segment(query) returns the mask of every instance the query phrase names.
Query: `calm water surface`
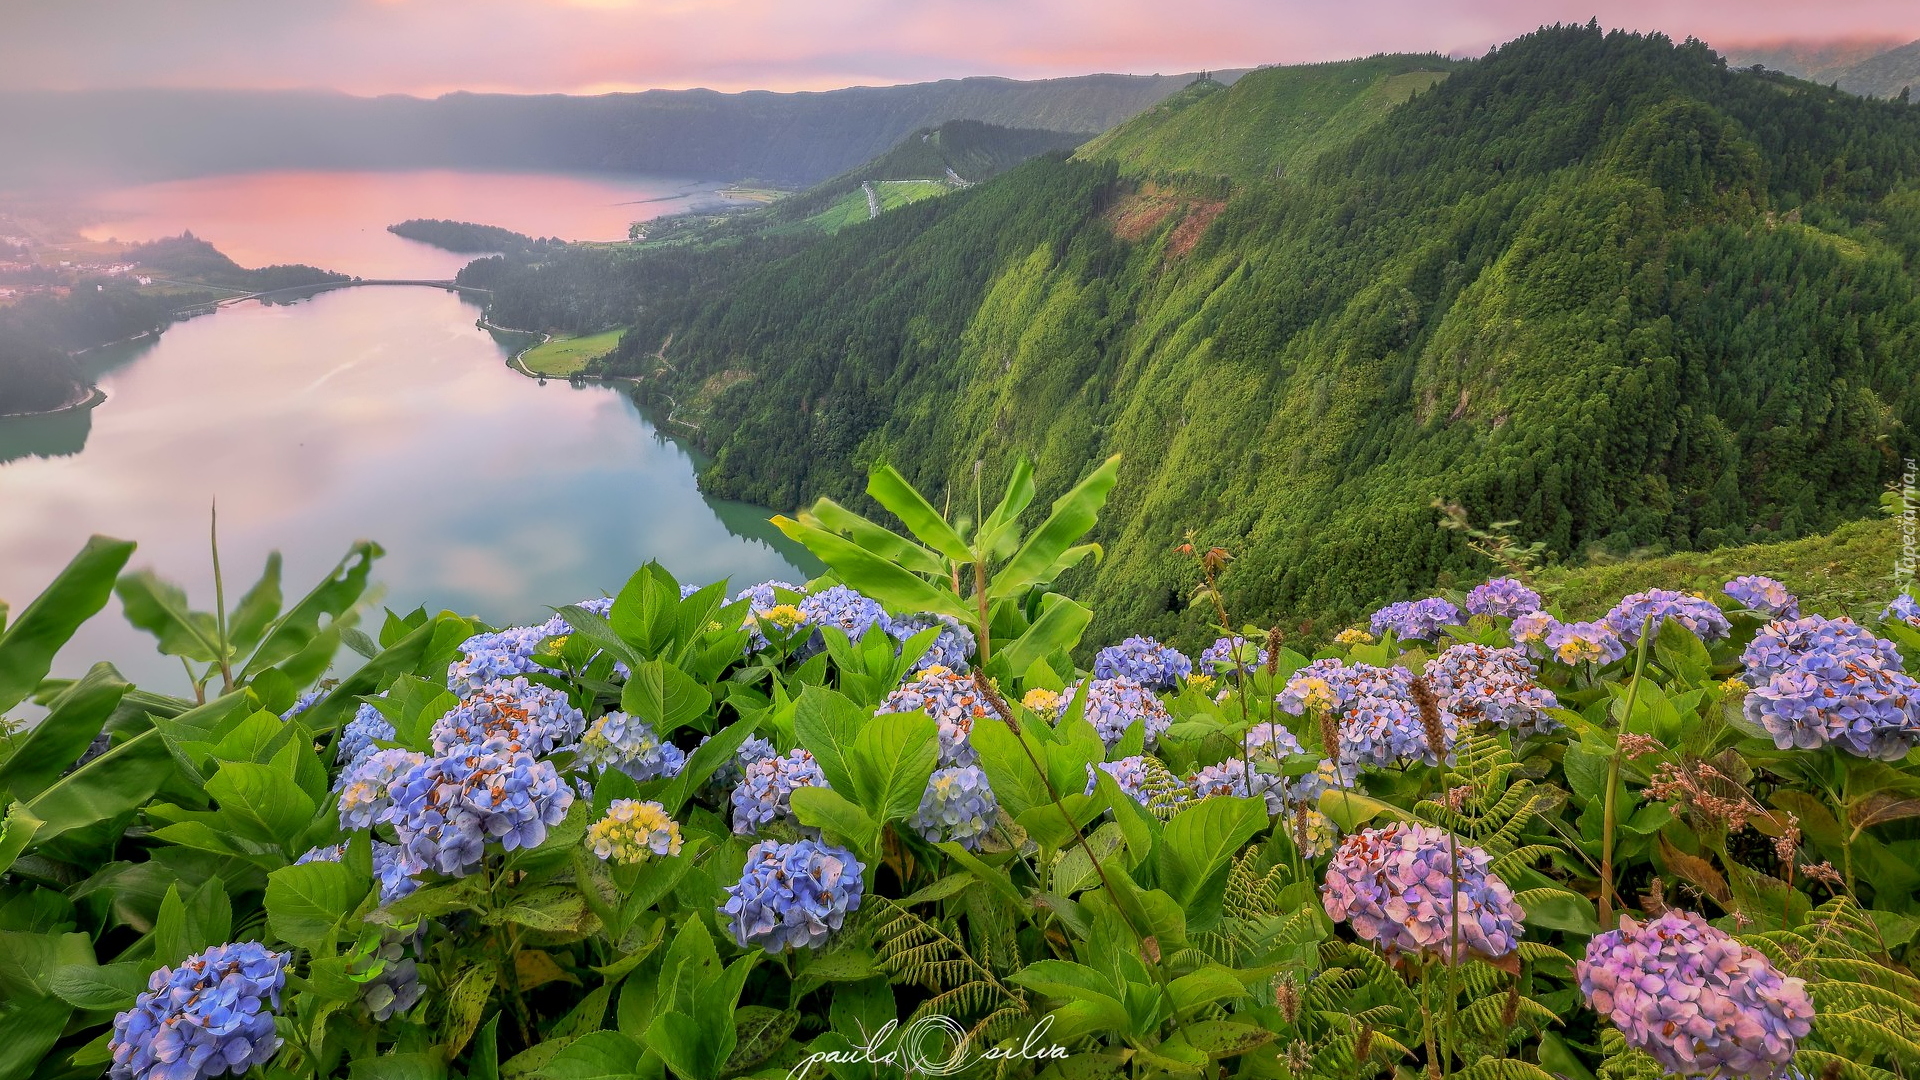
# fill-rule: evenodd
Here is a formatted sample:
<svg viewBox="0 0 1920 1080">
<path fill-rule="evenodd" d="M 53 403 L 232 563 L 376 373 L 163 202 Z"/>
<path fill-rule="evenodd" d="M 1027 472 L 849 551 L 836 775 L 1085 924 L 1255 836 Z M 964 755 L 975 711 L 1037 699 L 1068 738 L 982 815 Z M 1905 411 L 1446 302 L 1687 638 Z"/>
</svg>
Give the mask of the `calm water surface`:
<svg viewBox="0 0 1920 1080">
<path fill-rule="evenodd" d="M 694 461 L 615 388 L 529 381 L 505 365 L 519 343 L 477 329 L 477 304 L 431 288 L 361 287 L 273 306 L 252 302 L 175 325 L 158 338 L 99 351 L 86 357 L 108 399 L 91 412 L 0 422 L 0 597 L 20 609 L 95 531 L 140 541 L 133 566 L 150 566 L 186 587 L 198 607 L 212 607 L 207 548 L 208 507 L 218 499 L 222 553 L 230 597 L 251 583 L 270 549 L 286 553 L 289 601 L 327 571 L 356 537 L 376 540 L 389 552 L 374 571 L 387 607 L 449 608 L 499 623 L 545 617 L 547 607 L 617 590 L 635 568 L 654 557 L 686 581 L 803 578 L 818 566 L 768 524 L 766 510 L 705 499 L 694 486 Z M 111 659 L 138 682 L 170 691 L 184 686 L 178 662 L 154 653 L 150 639 L 128 628 L 114 601 L 63 654 L 55 670 L 75 675 L 93 659 Z M 364 273 L 402 273 L 380 253 L 393 238 L 376 227 L 360 262 L 290 251 L 245 255 L 242 262 L 304 260 Z M 210 212 L 193 230 L 225 248 L 240 227 Z M 477 216 L 426 203 L 402 216 Z M 342 206 L 341 233 L 366 203 Z"/>
</svg>

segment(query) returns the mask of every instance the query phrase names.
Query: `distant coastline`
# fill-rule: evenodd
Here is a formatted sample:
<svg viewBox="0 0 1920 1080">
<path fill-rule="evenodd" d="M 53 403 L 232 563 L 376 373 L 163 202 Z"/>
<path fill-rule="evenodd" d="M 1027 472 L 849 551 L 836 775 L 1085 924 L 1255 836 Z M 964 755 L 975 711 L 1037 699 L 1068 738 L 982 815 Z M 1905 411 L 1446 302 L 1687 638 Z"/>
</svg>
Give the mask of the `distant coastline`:
<svg viewBox="0 0 1920 1080">
<path fill-rule="evenodd" d="M 74 398 L 53 408 L 41 410 L 31 410 L 12 412 L 0 412 L 0 420 L 19 419 L 53 416 L 92 408 L 106 400 L 106 394 L 96 385 L 88 384 L 78 389 Z"/>
</svg>

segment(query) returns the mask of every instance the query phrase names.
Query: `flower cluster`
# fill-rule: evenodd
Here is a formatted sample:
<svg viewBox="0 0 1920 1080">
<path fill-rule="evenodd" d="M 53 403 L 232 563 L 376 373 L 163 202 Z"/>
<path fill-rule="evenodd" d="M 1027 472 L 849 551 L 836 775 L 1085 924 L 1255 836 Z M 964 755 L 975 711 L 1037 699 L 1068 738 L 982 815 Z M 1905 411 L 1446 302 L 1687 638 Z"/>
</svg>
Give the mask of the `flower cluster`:
<svg viewBox="0 0 1920 1080">
<path fill-rule="evenodd" d="M 110 1045 L 112 1059 L 109 1074 L 114 1080 L 189 1080 L 245 1072 L 272 1059 L 283 1041 L 276 1034 L 273 1013 L 284 987 L 288 954 L 274 952 L 254 941 L 217 945 L 184 960 L 177 968 L 158 967 L 131 1009 L 116 1015 Z"/>
<path fill-rule="evenodd" d="M 1237 672 L 1241 674 L 1250 674 L 1270 661 L 1268 650 L 1237 635 L 1219 638 L 1202 652 L 1199 659 L 1200 667 L 1209 672 Z"/>
<path fill-rule="evenodd" d="M 1409 691 L 1413 673 L 1401 666 L 1385 667 L 1362 663 L 1349 665 L 1335 658 L 1321 658 L 1296 671 L 1276 699 L 1281 710 L 1299 716 L 1308 708 L 1337 709 L 1363 696 L 1405 696 Z"/>
<path fill-rule="evenodd" d="M 617 769 L 638 781 L 676 776 L 685 765 L 686 755 L 680 748 L 660 738 L 649 725 L 623 712 L 611 712 L 594 721 L 579 742 L 579 756 L 582 761 L 603 768 Z"/>
<path fill-rule="evenodd" d="M 939 763 L 942 767 L 972 765 L 978 758 L 968 739 L 976 721 L 997 719 L 971 676 L 936 666 L 926 669 L 914 680 L 891 692 L 875 710 L 876 714 L 922 711 L 935 720 L 939 730 Z"/>
<path fill-rule="evenodd" d="M 585 724 L 585 717 L 561 691 L 529 682 L 523 677 L 489 682 L 433 723 L 430 738 L 434 753 L 443 755 L 470 748 L 489 753 L 521 751 L 536 756 L 575 742 Z"/>
<path fill-rule="evenodd" d="M 1536 684 L 1537 667 L 1517 648 L 1494 649 L 1473 642 L 1453 646 L 1425 664 L 1424 672 L 1445 710 L 1467 724 L 1484 721 L 1523 736 L 1555 730 L 1561 725 L 1541 710 L 1558 706 L 1556 694 Z"/>
<path fill-rule="evenodd" d="M 1779 748 L 1815 748 L 1833 743 L 1860 757 L 1898 760 L 1920 742 L 1920 685 L 1900 668 L 1900 656 L 1893 645 L 1844 618 L 1835 620 L 1812 616 L 1803 619 L 1774 621 L 1762 629 L 1742 655 L 1751 689 L 1742 704 L 1747 718 L 1765 727 Z"/>
<path fill-rule="evenodd" d="M 1516 617 L 1509 626 L 1508 633 L 1515 646 L 1523 648 L 1532 655 L 1544 655 L 1545 639 L 1560 624 L 1546 611 L 1534 611 Z"/>
<path fill-rule="evenodd" d="M 1096 679 L 1071 686 L 1056 705 L 1056 720 L 1065 716 L 1084 687 L 1086 693 L 1085 718 L 1095 729 L 1109 749 L 1118 743 L 1133 723 L 1140 722 L 1144 725 L 1145 746 L 1150 748 L 1156 745 L 1158 738 L 1172 723 L 1172 717 L 1156 696 L 1139 682 L 1123 677 Z"/>
<path fill-rule="evenodd" d="M 936 614 L 924 614 L 893 620 L 888 632 L 898 640 L 904 643 L 915 635 L 936 626 L 942 628 L 933 643 L 912 666 L 913 672 L 919 672 L 936 666 L 955 671 L 965 672 L 977 646 L 972 630 L 951 616 Z"/>
<path fill-rule="evenodd" d="M 1375 643 L 1376 637 L 1369 631 L 1354 627 L 1344 629 L 1337 633 L 1333 639 L 1335 643 L 1343 647 L 1352 647 L 1358 645 L 1369 645 Z"/>
<path fill-rule="evenodd" d="M 481 690 L 488 683 L 534 673 L 559 674 L 533 662 L 532 658 L 543 642 L 550 638 L 570 633 L 572 627 L 556 614 L 538 627 L 511 627 L 497 632 L 483 633 L 469 638 L 460 645 L 461 657 L 449 666 L 447 677 L 449 687 L 458 693 Z"/>
<path fill-rule="evenodd" d="M 778 756 L 778 750 L 771 742 L 758 736 L 749 735 L 742 743 L 732 758 L 722 763 L 708 779 L 705 786 L 709 789 L 719 791 L 729 790 L 739 782 L 746 767 L 757 761 Z M 701 746 L 706 743 L 709 736 L 701 739 Z"/>
<path fill-rule="evenodd" d="M 425 988 L 420 978 L 416 960 L 407 952 L 408 936 L 400 932 L 390 931 L 383 935 L 381 942 L 364 961 L 365 967 L 379 964 L 379 973 L 363 983 L 360 1002 L 375 1021 L 383 1022 L 398 1013 L 405 1013 L 424 996 Z"/>
<path fill-rule="evenodd" d="M 1591 1007 L 1612 1021 L 1629 1044 L 1651 1055 L 1671 1074 L 1737 1077 L 1777 1077 L 1790 1064 L 1800 1038 L 1808 1035 L 1815 1010 L 1802 979 L 1783 976 L 1764 956 L 1691 912 L 1669 911 L 1643 925 L 1623 916 L 1620 928 L 1594 936 L 1576 970 L 1578 982 Z"/>
<path fill-rule="evenodd" d="M 1730 622 L 1715 604 L 1701 596 L 1669 590 L 1653 589 L 1624 597 L 1603 619 L 1627 647 L 1637 644 L 1641 628 L 1651 617 L 1650 632 L 1657 636 L 1663 623 L 1668 620 L 1676 621 L 1703 641 L 1709 643 L 1726 637 L 1730 631 Z"/>
<path fill-rule="evenodd" d="M 1920 602 L 1911 594 L 1901 594 L 1888 604 L 1880 614 L 1881 621 L 1888 622 L 1898 620 L 1920 629 Z"/>
<path fill-rule="evenodd" d="M 748 601 L 749 609 L 744 625 L 750 632 L 749 652 L 767 648 L 769 642 L 762 628 L 762 621 L 775 625 L 783 635 L 789 633 L 804 620 L 795 607 L 782 601 L 776 590 L 799 596 L 805 596 L 805 587 L 777 579 L 766 581 L 744 588 L 732 598 L 731 603 Z M 791 618 L 772 618 L 776 609 L 780 609 L 783 616 L 791 614 Z"/>
<path fill-rule="evenodd" d="M 323 688 L 317 687 L 302 694 L 288 710 L 282 713 L 280 718 L 283 722 L 290 721 L 310 708 L 326 695 L 329 691 Z"/>
<path fill-rule="evenodd" d="M 851 851 L 810 839 L 783 844 L 768 839 L 755 844 L 748 852 L 740 882 L 726 889 L 727 899 L 718 910 L 727 917 L 736 942 L 743 948 L 757 945 L 774 954 L 788 947 L 805 948 L 819 945 L 844 923 L 847 913 L 859 908 L 863 895 L 863 866 Z"/>
<path fill-rule="evenodd" d="M 1256 769 L 1249 772 L 1245 758 L 1234 757 L 1200 769 L 1187 781 L 1195 797 L 1203 799 L 1221 795 L 1264 799 L 1269 816 L 1287 812 L 1290 799 L 1286 777 Z"/>
<path fill-rule="evenodd" d="M 479 747 L 468 747 L 421 762 L 388 786 L 392 804 L 382 817 L 393 824 L 408 863 L 461 877 L 479 867 L 488 840 L 498 840 L 506 850 L 535 847 L 545 840 L 548 827 L 559 824 L 575 796 L 572 788 L 563 783 L 551 762 L 537 760 L 526 751 L 488 751 Z"/>
<path fill-rule="evenodd" d="M 824 777 L 812 754 L 804 749 L 797 748 L 787 755 L 763 758 L 743 766 L 743 779 L 732 791 L 733 829 L 736 834 L 747 835 L 778 818 L 791 817 L 790 793 L 797 787 L 825 785 Z"/>
<path fill-rule="evenodd" d="M 348 829 L 363 829 L 386 819 L 386 813 L 392 804 L 390 785 L 426 760 L 425 755 L 396 748 L 375 751 L 356 761 L 341 772 L 334 783 L 339 794 L 338 813 L 341 826 Z"/>
<path fill-rule="evenodd" d="M 1332 851 L 1339 838 L 1339 829 L 1330 818 L 1316 809 L 1305 806 L 1295 808 L 1289 824 L 1288 834 L 1295 842 L 1303 858 L 1316 859 Z"/>
<path fill-rule="evenodd" d="M 1799 617 L 1798 600 L 1782 583 L 1772 578 L 1758 575 L 1746 575 L 1737 577 L 1725 583 L 1722 590 L 1746 609 L 1775 618 L 1795 619 Z"/>
<path fill-rule="evenodd" d="M 848 587 L 837 585 L 803 598 L 798 606 L 806 624 L 817 627 L 834 626 L 845 632 L 850 639 L 858 641 L 872 628 L 878 626 L 884 633 L 893 625 L 890 618 L 879 603 Z"/>
<path fill-rule="evenodd" d="M 1466 600 L 1466 608 L 1469 614 L 1513 618 L 1541 610 L 1541 600 L 1539 594 L 1518 580 L 1510 577 L 1494 578 L 1472 589 Z"/>
<path fill-rule="evenodd" d="M 1603 621 L 1591 622 L 1554 623 L 1547 630 L 1543 640 L 1548 650 L 1562 662 L 1570 665 L 1585 662 L 1605 666 L 1626 656 L 1626 646 L 1612 626 Z"/>
<path fill-rule="evenodd" d="M 373 753 L 377 749 L 375 741 L 393 741 L 396 733 L 390 721 L 372 704 L 363 703 L 357 709 L 354 718 L 344 725 L 337 740 L 336 760 L 345 765 L 350 765 Z"/>
<path fill-rule="evenodd" d="M 1192 797 L 1193 792 L 1157 759 L 1141 755 L 1134 755 L 1113 761 L 1088 766 L 1088 783 L 1084 793 L 1092 795 L 1097 787 L 1096 767 L 1111 776 L 1123 792 L 1143 806 L 1169 808 L 1184 803 Z"/>
<path fill-rule="evenodd" d="M 1367 694 L 1353 700 L 1340 716 L 1340 762 L 1385 767 L 1415 760 L 1438 766 L 1442 760 L 1436 753 L 1417 707 L 1409 697 Z M 1440 714 L 1443 736 L 1443 748 L 1450 754 L 1457 735 L 1458 718 L 1443 708 Z"/>
<path fill-rule="evenodd" d="M 647 861 L 652 856 L 671 856 L 680 854 L 683 842 L 679 826 L 658 802 L 622 799 L 612 801 L 605 815 L 587 829 L 587 843 L 599 858 L 621 864 L 635 864 Z"/>
<path fill-rule="evenodd" d="M 1390 604 L 1374 612 L 1370 619 L 1370 629 L 1377 635 L 1390 630 L 1397 638 L 1404 640 L 1435 640 L 1441 629 L 1461 622 L 1461 612 L 1450 602 L 1438 596 L 1415 601 L 1404 601 Z"/>
<path fill-rule="evenodd" d="M 953 841 L 970 850 L 975 849 L 984 835 L 991 829 L 998 810 L 998 804 L 985 775 L 977 765 L 938 768 L 932 775 L 916 813 L 909 823 L 921 836 L 934 843 Z"/>
<path fill-rule="evenodd" d="M 1057 711 L 1062 698 L 1061 693 L 1041 687 L 1036 687 L 1027 691 L 1020 701 L 1024 707 L 1038 712 L 1049 713 Z"/>
<path fill-rule="evenodd" d="M 1164 691 L 1177 689 L 1182 679 L 1193 671 L 1192 660 L 1177 650 L 1150 637 L 1134 636 L 1124 639 L 1121 644 L 1101 649 L 1094 657 L 1093 676 L 1096 680 L 1127 679 L 1153 690 Z"/>
<path fill-rule="evenodd" d="M 1522 910 L 1505 881 L 1491 871 L 1486 851 L 1454 840 L 1443 830 L 1420 823 L 1396 822 L 1381 828 L 1364 830 L 1344 838 L 1328 867 L 1322 892 L 1325 910 L 1335 921 L 1349 921 L 1359 938 L 1377 943 L 1384 950 L 1459 962 L 1471 953 L 1495 958 L 1514 952 Z"/>
</svg>

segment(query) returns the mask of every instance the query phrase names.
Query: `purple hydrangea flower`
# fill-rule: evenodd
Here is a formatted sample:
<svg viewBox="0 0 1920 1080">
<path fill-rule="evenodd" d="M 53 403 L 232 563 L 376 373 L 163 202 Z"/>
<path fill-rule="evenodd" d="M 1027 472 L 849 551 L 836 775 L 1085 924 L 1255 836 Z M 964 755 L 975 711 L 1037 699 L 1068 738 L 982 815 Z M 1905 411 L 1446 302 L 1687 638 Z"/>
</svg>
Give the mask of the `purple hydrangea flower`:
<svg viewBox="0 0 1920 1080">
<path fill-rule="evenodd" d="M 931 776 L 918 810 L 909 823 L 921 836 L 934 843 L 953 841 L 970 850 L 976 849 L 981 839 L 992 827 L 998 811 L 998 803 L 983 771 L 976 765 L 939 768 Z"/>
<path fill-rule="evenodd" d="M 740 881 L 726 889 L 727 899 L 717 910 L 727 917 L 730 929 L 740 947 L 758 946 L 773 954 L 785 949 L 817 947 L 842 926 L 848 912 L 857 910 L 863 898 L 863 866 L 851 851 L 810 839 L 787 843 L 764 840 L 750 847 Z"/>
<path fill-rule="evenodd" d="M 1494 649 L 1471 642 L 1454 646 L 1425 664 L 1424 672 L 1445 710 L 1468 724 L 1484 721 L 1522 736 L 1553 731 L 1562 725 L 1541 710 L 1558 706 L 1556 694 L 1536 684 L 1537 667 L 1517 648 Z"/>
<path fill-rule="evenodd" d="M 893 620 L 887 632 L 903 643 L 915 635 L 936 626 L 942 629 L 926 652 L 914 662 L 911 671 L 918 673 L 937 666 L 953 671 L 966 672 L 978 644 L 970 628 L 951 616 L 938 614 L 921 614 Z"/>
<path fill-rule="evenodd" d="M 1187 781 L 1196 798 L 1204 799 L 1220 795 L 1264 799 L 1269 816 L 1287 812 L 1290 800 L 1287 779 L 1279 775 L 1260 771 L 1257 767 L 1249 773 L 1245 759 L 1234 757 L 1200 769 Z"/>
<path fill-rule="evenodd" d="M 1885 622 L 1897 620 L 1905 622 L 1920 629 L 1920 602 L 1913 596 L 1906 593 L 1895 597 L 1880 614 L 1881 621 Z"/>
<path fill-rule="evenodd" d="M 1637 644 L 1642 625 L 1651 617 L 1651 632 L 1656 635 L 1666 620 L 1674 620 L 1708 644 L 1725 637 L 1730 633 L 1730 623 L 1716 605 L 1703 597 L 1669 590 L 1654 589 L 1626 596 L 1602 619 L 1628 647 Z"/>
<path fill-rule="evenodd" d="M 1390 604 L 1374 612 L 1370 619 L 1370 628 L 1377 635 L 1390 629 L 1397 638 L 1404 640 L 1436 640 L 1442 628 L 1460 623 L 1462 618 L 1459 609 L 1444 598 L 1433 597 L 1415 601 L 1404 601 Z"/>
<path fill-rule="evenodd" d="M 1891 642 L 1879 638 L 1847 619 L 1810 618 L 1774 621 L 1762 629 L 1742 655 L 1750 690 L 1742 705 L 1748 719 L 1765 727 L 1779 748 L 1813 749 L 1833 743 L 1857 756 L 1897 761 L 1920 742 L 1920 685 L 1901 669 L 1901 657 Z"/>
<path fill-rule="evenodd" d="M 886 633 L 892 625 L 891 619 L 879 603 L 846 586 L 837 585 L 803 598 L 798 606 L 808 625 L 819 627 L 834 626 L 844 631 L 851 640 L 858 641 L 872 628 L 877 627 Z"/>
<path fill-rule="evenodd" d="M 660 738 L 649 725 L 623 712 L 610 712 L 595 721 L 580 739 L 579 756 L 581 761 L 605 769 L 618 769 L 637 781 L 676 776 L 685 765 L 686 755 L 679 747 Z"/>
<path fill-rule="evenodd" d="M 1412 673 L 1402 666 L 1383 667 L 1362 663 L 1349 665 L 1336 658 L 1321 658 L 1296 671 L 1276 699 L 1279 708 L 1291 714 L 1302 715 L 1309 706 L 1324 709 L 1337 709 L 1362 696 L 1406 696 L 1410 691 Z"/>
<path fill-rule="evenodd" d="M 318 862 L 340 863 L 344 857 L 346 843 L 339 843 L 334 845 L 318 846 L 311 848 L 296 859 L 294 865 L 301 865 Z"/>
<path fill-rule="evenodd" d="M 1219 638 L 1200 654 L 1199 667 L 1207 672 L 1251 674 L 1260 667 L 1264 667 L 1270 660 L 1269 651 L 1237 635 Z"/>
<path fill-rule="evenodd" d="M 1550 652 L 1545 643 L 1547 638 L 1560 624 L 1546 611 L 1535 611 L 1516 617 L 1508 628 L 1509 635 L 1515 646 L 1523 648 L 1532 656 L 1547 656 Z"/>
<path fill-rule="evenodd" d="M 341 826 L 346 829 L 364 829 L 386 819 L 393 800 L 391 785 L 426 760 L 425 755 L 396 748 L 375 751 L 347 767 L 336 778 L 335 787 L 339 794 L 338 813 Z"/>
<path fill-rule="evenodd" d="M 1193 671 L 1192 660 L 1170 646 L 1165 645 L 1150 637 L 1133 636 L 1125 639 L 1121 644 L 1101 649 L 1094 658 L 1093 677 L 1098 680 L 1129 679 L 1150 689 L 1163 691 L 1177 689 L 1181 681 Z"/>
<path fill-rule="evenodd" d="M 1438 766 L 1442 761 L 1435 755 L 1417 708 L 1409 697 L 1367 694 L 1353 700 L 1340 714 L 1340 762 L 1347 764 L 1360 764 L 1384 767 L 1415 761 Z M 1450 757 L 1457 734 L 1458 719 L 1443 707 L 1441 717 L 1445 749 Z"/>
<path fill-rule="evenodd" d="M 364 982 L 359 1003 L 376 1022 L 383 1022 L 395 1015 L 405 1013 L 424 996 L 425 988 L 421 981 L 416 960 L 409 952 L 408 945 L 412 940 L 411 935 L 395 931 L 387 931 L 382 937 L 381 943 L 363 963 L 369 970 L 373 964 L 380 964 L 380 972 Z"/>
<path fill-rule="evenodd" d="M 335 760 L 348 767 L 376 751 L 375 741 L 393 741 L 397 735 L 391 723 L 374 705 L 363 703 L 357 708 L 354 718 L 343 727 L 337 741 Z"/>
<path fill-rule="evenodd" d="M 1143 722 L 1146 748 L 1156 746 L 1158 738 L 1173 722 L 1165 707 L 1150 690 L 1138 682 L 1123 676 L 1074 684 L 1062 695 L 1056 709 L 1056 721 L 1065 715 L 1084 686 L 1088 695 L 1083 717 L 1093 726 L 1109 749 L 1116 745 L 1135 721 Z"/>
<path fill-rule="evenodd" d="M 1097 768 L 1111 776 L 1123 792 L 1143 806 L 1168 810 L 1188 801 L 1194 794 L 1188 786 L 1156 759 L 1148 756 L 1133 755 L 1113 761 L 1088 766 L 1088 781 L 1085 793 L 1091 796 L 1097 788 L 1097 777 L 1093 770 Z"/>
<path fill-rule="evenodd" d="M 1473 954 L 1497 958 L 1515 952 L 1522 910 L 1508 885 L 1492 871 L 1486 851 L 1454 840 L 1443 830 L 1420 823 L 1397 822 L 1347 836 L 1341 843 L 1329 865 L 1322 890 L 1323 905 L 1331 919 L 1350 922 L 1358 937 L 1378 944 L 1383 950 L 1458 962 Z"/>
<path fill-rule="evenodd" d="M 467 745 L 447 755 L 426 760 L 390 785 L 393 804 L 384 817 L 393 824 L 408 863 L 452 876 L 465 876 L 479 866 L 488 840 L 498 840 L 505 850 L 535 847 L 545 840 L 548 827 L 559 824 L 575 797 L 573 789 L 562 782 L 554 766 L 523 751 L 490 752 Z"/>
<path fill-rule="evenodd" d="M 536 756 L 575 742 L 585 725 L 585 718 L 564 693 L 546 686 L 529 683 L 524 677 L 488 682 L 435 722 L 430 733 L 435 754 L 448 754 L 468 747 L 489 753 L 522 751 Z"/>
<path fill-rule="evenodd" d="M 1803 979 L 1783 976 L 1766 957 L 1691 912 L 1669 911 L 1643 925 L 1624 915 L 1619 928 L 1593 937 L 1576 969 L 1577 982 L 1592 1008 L 1613 1022 L 1628 1044 L 1653 1056 L 1668 1073 L 1678 1076 L 1776 1077 L 1789 1067 L 1799 1040 L 1809 1034 L 1814 1008 Z"/>
<path fill-rule="evenodd" d="M 1515 578 L 1504 577 L 1491 580 L 1475 587 L 1466 598 L 1466 609 L 1470 614 L 1514 618 L 1541 610 L 1541 598 L 1539 594 Z"/>
<path fill-rule="evenodd" d="M 290 721 L 310 708 L 328 693 L 326 689 L 316 687 L 300 695 L 294 705 L 280 715 L 283 721 Z"/>
<path fill-rule="evenodd" d="M 372 871 L 380 890 L 380 903 L 384 906 L 409 895 L 419 888 L 420 882 L 412 875 L 420 868 L 409 863 L 402 848 L 398 845 L 385 843 L 376 839 L 372 845 Z"/>
<path fill-rule="evenodd" d="M 742 782 L 732 791 L 733 832 L 745 836 L 777 818 L 792 817 L 790 800 L 793 788 L 805 786 L 825 786 L 825 779 L 812 753 L 798 747 L 786 756 L 764 758 L 744 766 Z"/>
<path fill-rule="evenodd" d="M 732 758 L 722 764 L 708 779 L 706 787 L 717 790 L 731 790 L 740 780 L 746 767 L 757 761 L 778 756 L 778 750 L 771 742 L 758 736 L 749 735 L 742 743 Z M 711 736 L 702 738 L 700 745 L 704 745 Z"/>
<path fill-rule="evenodd" d="M 1548 630 L 1544 642 L 1549 651 L 1562 662 L 1570 665 L 1588 661 L 1603 666 L 1621 659 L 1626 655 L 1626 646 L 1612 626 L 1603 621 L 1591 622 L 1557 623 Z"/>
<path fill-rule="evenodd" d="M 556 614 L 544 624 L 530 627 L 511 627 L 500 631 L 476 635 L 461 643 L 461 657 L 449 666 L 447 679 L 449 688 L 460 694 L 480 690 L 489 683 L 535 673 L 560 674 L 533 662 L 532 658 L 544 640 L 571 632 L 571 626 Z"/>
<path fill-rule="evenodd" d="M 970 675 L 936 667 L 926 669 L 918 678 L 891 692 L 875 710 L 875 714 L 885 714 L 922 711 L 935 720 L 939 730 L 939 763 L 942 767 L 971 765 L 978 759 L 968 739 L 975 723 L 982 720 L 998 720 Z"/>
<path fill-rule="evenodd" d="M 1798 600 L 1782 583 L 1772 578 L 1758 575 L 1738 576 L 1724 584 L 1723 591 L 1746 609 L 1775 618 L 1799 618 Z"/>
<path fill-rule="evenodd" d="M 190 1080 L 245 1072 L 272 1059 L 280 1046 L 272 1010 L 279 1006 L 289 954 L 270 951 L 255 941 L 216 945 L 183 961 L 178 967 L 156 969 L 132 1008 L 116 1015 L 110 1044 L 112 1080 Z"/>
</svg>

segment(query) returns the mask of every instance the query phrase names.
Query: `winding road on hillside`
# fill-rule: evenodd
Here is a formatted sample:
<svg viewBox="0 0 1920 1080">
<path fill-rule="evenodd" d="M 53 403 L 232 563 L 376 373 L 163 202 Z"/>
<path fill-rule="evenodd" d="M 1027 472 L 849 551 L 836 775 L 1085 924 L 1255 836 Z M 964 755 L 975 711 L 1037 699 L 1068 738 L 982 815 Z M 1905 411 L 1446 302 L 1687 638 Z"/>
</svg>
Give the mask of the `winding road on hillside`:
<svg viewBox="0 0 1920 1080">
<path fill-rule="evenodd" d="M 867 201 L 870 220 L 880 216 L 881 206 L 877 191 L 872 181 L 866 181 L 862 185 Z"/>
</svg>

